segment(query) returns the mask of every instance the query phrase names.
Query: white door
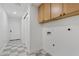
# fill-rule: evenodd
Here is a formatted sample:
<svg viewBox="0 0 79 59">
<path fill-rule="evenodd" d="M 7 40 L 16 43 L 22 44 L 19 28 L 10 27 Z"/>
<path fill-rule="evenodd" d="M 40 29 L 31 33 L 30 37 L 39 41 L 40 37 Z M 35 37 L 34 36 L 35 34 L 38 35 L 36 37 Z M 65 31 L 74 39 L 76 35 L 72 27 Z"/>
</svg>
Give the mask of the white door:
<svg viewBox="0 0 79 59">
<path fill-rule="evenodd" d="M 52 31 L 52 34 L 46 35 L 44 41 L 46 41 L 44 44 L 44 46 L 47 46 L 43 49 L 45 49 L 51 54 L 55 56 L 77 56 L 78 55 L 79 57 L 79 27 L 77 26 L 71 26 L 73 27 L 67 26 L 63 26 L 59 27 L 55 27 L 52 29 L 48 31 Z M 68 29 L 69 28 L 72 30 L 68 31 Z M 53 44 L 54 44 L 54 45 L 53 46 Z"/>
</svg>

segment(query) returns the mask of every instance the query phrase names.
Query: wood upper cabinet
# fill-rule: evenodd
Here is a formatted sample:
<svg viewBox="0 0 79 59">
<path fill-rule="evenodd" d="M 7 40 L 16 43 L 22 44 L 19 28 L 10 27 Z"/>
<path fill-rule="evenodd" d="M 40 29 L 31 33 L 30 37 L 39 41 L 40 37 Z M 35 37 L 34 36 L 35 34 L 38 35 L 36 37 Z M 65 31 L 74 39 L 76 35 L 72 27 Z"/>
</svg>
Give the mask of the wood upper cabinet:
<svg viewBox="0 0 79 59">
<path fill-rule="evenodd" d="M 64 3 L 63 6 L 63 13 L 66 14 L 73 13 L 71 12 L 78 11 L 79 9 L 79 3 Z"/>
<path fill-rule="evenodd" d="M 72 16 L 69 14 L 72 13 L 74 16 L 74 14 L 76 10 L 77 11 L 79 10 L 79 3 L 44 3 L 40 5 L 38 9 L 38 12 L 39 22 L 43 22 L 51 20 L 59 19 L 66 17 L 68 16 L 67 15 L 68 15 Z M 66 16 L 63 15 L 67 14 Z M 73 14 L 72 12 L 73 12 L 74 12 Z M 65 17 L 63 17 L 63 16 L 64 16 Z M 77 13 L 77 12 L 76 12 L 76 13 Z"/>
<path fill-rule="evenodd" d="M 38 16 L 39 22 L 43 22 L 44 18 L 44 4 L 41 4 L 38 9 Z"/>
<path fill-rule="evenodd" d="M 39 22 L 42 22 L 50 20 L 50 3 L 44 3 L 43 5 L 42 3 L 38 9 L 38 12 Z"/>
<path fill-rule="evenodd" d="M 60 3 L 52 3 L 51 6 L 51 19 L 61 16 L 62 16 L 63 11 L 62 4 Z"/>
<path fill-rule="evenodd" d="M 44 6 L 44 21 L 46 21 L 50 20 L 50 3 L 45 3 Z"/>
</svg>

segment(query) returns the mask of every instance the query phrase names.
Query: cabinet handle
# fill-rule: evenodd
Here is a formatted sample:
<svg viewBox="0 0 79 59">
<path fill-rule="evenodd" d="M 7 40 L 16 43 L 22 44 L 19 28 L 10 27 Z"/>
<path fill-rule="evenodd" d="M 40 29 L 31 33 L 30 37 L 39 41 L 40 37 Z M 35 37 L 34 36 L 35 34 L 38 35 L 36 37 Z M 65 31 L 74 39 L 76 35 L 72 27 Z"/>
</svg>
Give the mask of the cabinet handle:
<svg viewBox="0 0 79 59">
<path fill-rule="evenodd" d="M 59 15 L 62 16 L 62 14 Z"/>
<path fill-rule="evenodd" d="M 66 13 L 63 13 L 63 15 L 66 15 Z"/>
</svg>

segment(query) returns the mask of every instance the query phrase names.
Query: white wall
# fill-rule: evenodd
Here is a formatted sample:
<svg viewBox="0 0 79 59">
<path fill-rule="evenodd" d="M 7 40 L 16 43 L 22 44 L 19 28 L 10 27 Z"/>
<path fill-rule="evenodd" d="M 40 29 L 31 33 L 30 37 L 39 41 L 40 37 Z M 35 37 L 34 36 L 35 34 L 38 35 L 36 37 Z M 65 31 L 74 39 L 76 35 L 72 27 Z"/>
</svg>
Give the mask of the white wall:
<svg viewBox="0 0 79 59">
<path fill-rule="evenodd" d="M 21 39 L 21 18 L 15 17 L 8 17 L 9 27 L 9 39 Z M 10 28 L 12 31 L 13 32 L 10 32 Z"/>
<path fill-rule="evenodd" d="M 42 25 L 43 31 L 44 36 L 43 34 L 43 41 L 44 39 L 43 44 L 43 48 L 47 51 L 53 55 L 79 55 L 79 51 L 78 53 L 79 47 L 79 15 L 77 16 L 75 16 L 66 18 L 56 21 L 53 22 L 53 21 L 46 24 Z M 53 33 L 50 35 L 46 35 L 47 30 L 48 31 L 51 31 Z M 55 49 L 52 45 L 54 42 L 56 44 Z M 66 30 L 69 28 L 71 28 L 71 31 Z"/>
<path fill-rule="evenodd" d="M 55 53 L 57 53 L 53 55 L 62 55 L 62 53 L 64 55 L 75 55 L 79 55 L 78 53 L 76 54 L 76 52 L 78 52 L 79 51 L 75 49 L 71 50 L 73 48 L 77 48 L 78 45 L 77 45 L 79 40 L 78 41 L 79 37 L 78 37 L 79 33 L 78 35 L 79 29 L 78 31 L 79 27 L 78 28 L 79 24 L 79 15 L 75 16 L 62 19 L 52 22 L 54 21 L 52 21 L 48 23 L 42 24 L 40 25 L 37 20 L 38 20 L 37 16 L 38 18 L 38 11 L 37 7 L 32 6 L 31 9 L 31 14 L 29 15 L 31 15 L 30 30 L 30 40 L 31 48 L 31 52 L 34 52 L 35 51 L 43 48 L 44 49 L 48 52 L 52 54 L 54 53 L 54 50 L 55 50 Z M 69 51 L 74 53 L 75 54 L 71 54 L 71 52 L 70 54 L 66 52 L 67 51 L 66 50 L 62 50 L 65 52 L 59 51 L 61 52 L 57 52 L 57 51 L 59 48 L 58 46 L 58 49 L 56 49 L 53 50 L 51 44 L 52 46 L 53 41 L 52 40 L 53 38 L 56 39 L 57 42 L 59 43 L 57 44 L 62 43 L 63 39 L 66 41 L 66 42 L 63 42 L 66 44 L 67 44 L 67 46 L 69 43 L 68 44 L 66 43 L 67 41 L 68 42 L 69 37 L 70 38 L 69 42 L 70 42 L 70 46 L 69 44 L 69 47 L 73 45 L 75 46 L 72 47 L 68 49 L 70 50 L 67 50 L 69 53 Z M 55 32 L 55 35 L 53 34 L 50 36 L 51 40 L 52 41 L 49 40 L 45 40 L 48 39 L 50 38 L 45 36 L 47 34 L 44 34 L 48 31 L 51 31 L 52 33 Z M 73 28 L 71 32 L 68 32 L 66 33 L 68 27 Z M 77 41 L 77 44 L 75 44 L 76 42 L 74 43 L 72 45 L 72 40 L 73 42 L 76 41 L 73 39 L 78 38 L 75 40 Z M 63 44 L 61 44 L 64 48 L 66 48 L 64 44 L 64 47 Z M 61 39 L 62 40 L 57 41 L 57 39 Z M 47 42 L 49 41 L 50 43 Z M 60 53 L 61 53 L 61 54 L 57 54 Z M 54 37 L 52 36 L 54 35 Z M 73 51 L 77 51 L 75 52 Z M 65 33 L 67 34 L 64 34 Z M 63 53 L 64 53 L 66 54 L 64 54 Z"/>
<path fill-rule="evenodd" d="M 78 18 L 79 20 L 79 15 L 71 17 L 70 17 L 58 20 L 53 22 L 54 21 L 52 21 L 48 23 L 43 24 L 42 26 L 45 27 L 53 27 L 60 26 L 73 25 L 79 25 L 79 21 Z"/>
<path fill-rule="evenodd" d="M 0 52 L 1 50 L 7 42 L 8 40 L 8 23 L 7 16 L 3 9 L 0 8 Z"/>
<path fill-rule="evenodd" d="M 31 19 L 30 26 L 30 40 L 31 48 L 31 52 L 34 52 L 40 49 L 42 49 L 42 36 L 41 38 L 42 34 L 42 29 L 40 25 L 40 23 L 39 25 L 37 18 L 38 20 L 38 11 L 37 7 L 31 6 L 31 8 L 30 13 L 31 11 L 30 15 Z"/>
</svg>

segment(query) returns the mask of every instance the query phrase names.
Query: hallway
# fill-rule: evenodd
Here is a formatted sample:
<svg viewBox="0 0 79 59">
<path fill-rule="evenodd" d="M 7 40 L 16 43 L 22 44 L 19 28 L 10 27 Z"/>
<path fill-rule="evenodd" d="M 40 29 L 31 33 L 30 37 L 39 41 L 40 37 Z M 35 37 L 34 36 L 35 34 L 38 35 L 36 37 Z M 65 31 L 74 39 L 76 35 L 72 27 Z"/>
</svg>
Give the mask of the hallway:
<svg viewBox="0 0 79 59">
<path fill-rule="evenodd" d="M 3 50 L 1 54 L 3 56 L 26 56 L 27 54 L 27 50 L 26 52 L 27 47 L 26 49 L 25 44 L 24 45 L 20 39 L 16 39 L 14 40 L 9 40 L 7 44 Z"/>
<path fill-rule="evenodd" d="M 27 47 L 24 46 L 26 45 L 22 43 L 21 39 L 17 39 L 13 40 L 9 40 L 7 44 L 3 50 L 0 55 L 3 56 L 52 56 L 50 54 L 45 52 L 46 51 L 40 50 L 34 53 L 29 54 L 27 50 Z"/>
</svg>

